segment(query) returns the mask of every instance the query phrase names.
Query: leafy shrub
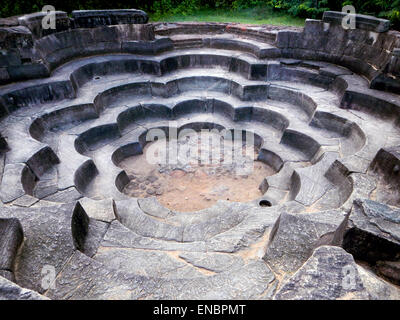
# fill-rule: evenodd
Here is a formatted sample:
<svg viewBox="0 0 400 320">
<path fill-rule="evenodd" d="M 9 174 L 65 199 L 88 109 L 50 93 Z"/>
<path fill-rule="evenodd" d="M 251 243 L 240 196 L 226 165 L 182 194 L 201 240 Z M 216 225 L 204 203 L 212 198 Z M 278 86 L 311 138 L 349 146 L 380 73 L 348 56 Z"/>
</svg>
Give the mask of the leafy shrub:
<svg viewBox="0 0 400 320">
<path fill-rule="evenodd" d="M 180 1 L 170 0 L 159 0 L 153 2 L 152 10 L 155 14 L 155 19 L 156 17 L 167 13 L 170 14 L 174 14 L 189 15 L 193 14 L 201 8 L 202 6 L 201 0 L 184 0 Z"/>
<path fill-rule="evenodd" d="M 307 0 L 309 1 L 302 2 L 300 3 L 296 6 L 291 7 L 288 11 L 290 13 L 295 16 L 297 16 L 305 18 L 309 17 L 310 18 L 317 18 L 323 14 L 323 12 L 328 10 L 330 9 L 326 6 L 328 5 L 328 1 L 327 0 L 319 1 Z"/>
</svg>

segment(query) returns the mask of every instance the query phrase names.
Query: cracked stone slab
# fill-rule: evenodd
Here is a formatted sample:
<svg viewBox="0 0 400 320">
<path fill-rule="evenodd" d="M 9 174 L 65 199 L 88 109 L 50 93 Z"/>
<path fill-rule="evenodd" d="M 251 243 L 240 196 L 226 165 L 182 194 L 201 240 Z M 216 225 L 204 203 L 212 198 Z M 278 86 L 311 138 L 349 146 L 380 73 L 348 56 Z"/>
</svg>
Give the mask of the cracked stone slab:
<svg viewBox="0 0 400 320">
<path fill-rule="evenodd" d="M 140 299 L 246 299 L 254 299 L 263 294 L 274 280 L 273 274 L 263 261 L 253 261 L 247 265 L 229 272 L 203 278 L 176 280 L 150 279 L 145 277 L 125 274 L 109 269 L 101 263 L 87 257 L 77 251 L 57 278 L 55 285 L 56 289 L 50 289 L 45 295 L 53 299 Z"/>
<path fill-rule="evenodd" d="M 13 206 L 14 205 L 22 207 L 29 207 L 33 205 L 40 200 L 32 196 L 28 195 L 24 195 L 13 202 Z"/>
<path fill-rule="evenodd" d="M 370 270 L 366 269 L 359 265 L 357 265 L 358 273 L 359 273 L 364 285 L 370 296 L 370 299 L 377 300 L 400 300 L 400 290 L 397 286 L 392 285 L 380 278 L 373 272 Z"/>
<path fill-rule="evenodd" d="M 0 277 L 2 277 L 10 281 L 15 283 L 15 277 L 13 272 L 6 270 L 0 270 Z"/>
<path fill-rule="evenodd" d="M 287 204 L 287 206 L 283 205 L 280 209 L 276 208 L 254 208 L 248 210 L 248 214 L 241 223 L 227 231 L 219 234 L 213 237 L 206 242 L 207 247 L 207 251 L 212 252 L 234 253 L 246 248 L 248 248 L 253 244 L 258 241 L 273 227 L 282 211 L 289 208 L 291 204 Z M 298 208 L 297 205 L 294 206 Z"/>
<path fill-rule="evenodd" d="M 165 240 L 170 240 L 182 242 L 183 231 L 183 227 L 179 227 L 159 221 L 149 216 L 142 211 L 139 206 L 136 199 L 116 201 L 116 214 L 120 222 L 134 232 L 145 237 L 150 237 Z"/>
<path fill-rule="evenodd" d="M 355 16 L 357 28 L 365 30 L 377 32 L 382 33 L 388 31 L 390 27 L 390 21 L 385 19 L 381 19 L 366 15 L 356 14 Z M 347 13 L 342 12 L 330 11 L 325 11 L 323 17 L 323 22 L 342 24 L 343 19 L 347 16 Z"/>
<path fill-rule="evenodd" d="M 364 300 L 368 299 L 373 300 L 398 300 L 400 297 L 400 289 L 384 281 L 378 277 L 372 272 L 355 263 L 354 258 L 340 247 L 323 246 L 315 250 L 311 258 L 290 278 L 286 280 L 275 296 L 275 300 Z"/>
<path fill-rule="evenodd" d="M 81 193 L 74 187 L 69 188 L 64 190 L 61 190 L 54 194 L 43 198 L 43 200 L 51 202 L 64 203 L 73 202 L 83 197 Z"/>
<path fill-rule="evenodd" d="M 18 284 L 29 289 L 37 291 L 41 293 L 45 291 L 42 287 L 42 271 L 45 266 L 52 266 L 58 273 L 72 255 L 75 250 L 74 240 L 71 230 L 71 224 L 74 204 L 66 204 L 57 206 L 33 208 L 3 208 L 0 213 L 0 217 L 5 218 L 18 218 L 24 230 L 25 239 L 20 251 L 16 258 L 15 271 L 16 280 Z"/>
<path fill-rule="evenodd" d="M 58 190 L 58 185 L 57 170 L 54 168 L 50 168 L 52 169 L 48 170 L 41 176 L 39 181 L 37 182 L 33 191 L 33 194 L 36 198 L 41 199 L 56 193 Z"/>
<path fill-rule="evenodd" d="M 323 155 L 322 159 L 312 166 L 304 168 L 296 169 L 295 170 L 300 180 L 300 189 L 298 193 L 295 198 L 295 200 L 306 206 L 310 206 L 319 199 L 332 187 L 332 183 L 324 176 L 327 170 L 338 157 L 338 154 L 333 152 L 328 152 Z"/>
<path fill-rule="evenodd" d="M 377 185 L 375 179 L 369 175 L 357 173 L 354 173 L 349 176 L 352 182 L 353 190 L 350 196 L 342 206 L 343 210 L 349 211 L 352 207 L 355 200 L 359 198 L 369 198 L 373 191 L 376 189 Z"/>
<path fill-rule="evenodd" d="M 124 272 L 150 277 L 171 279 L 172 278 L 177 278 L 181 279 L 186 278 L 193 278 L 205 276 L 198 271 L 194 267 L 189 265 L 182 260 L 175 257 L 171 256 L 166 253 L 159 251 L 140 250 L 124 248 L 111 248 L 101 247 L 94 257 L 94 259 L 105 264 L 110 268 Z"/>
<path fill-rule="evenodd" d="M 247 216 L 247 212 L 243 211 L 236 212 L 232 210 L 229 214 L 221 215 L 217 215 L 205 221 L 191 224 L 187 224 L 184 226 L 183 241 L 189 242 L 206 240 L 211 238 L 219 234 L 222 234 L 226 232 L 240 224 L 245 218 Z"/>
<path fill-rule="evenodd" d="M 149 280 L 147 285 L 145 277 L 137 276 L 130 276 L 126 277 L 122 274 L 106 267 L 105 265 L 90 258 L 78 251 L 76 251 L 60 273 L 58 275 L 53 288 L 50 288 L 45 294 L 45 296 L 54 299 L 72 300 L 89 299 L 115 300 L 119 299 L 126 300 L 139 298 L 148 291 L 154 290 L 156 283 Z"/>
<path fill-rule="evenodd" d="M 400 261 L 378 261 L 376 264 L 375 268 L 378 274 L 382 276 L 390 281 L 395 284 L 398 285 L 400 284 Z"/>
<path fill-rule="evenodd" d="M 353 299 L 358 300 L 369 299 L 370 297 L 364 285 L 359 273 L 353 257 L 342 249 L 338 247 L 323 246 L 315 250 L 311 257 L 307 261 L 296 273 L 283 284 L 275 296 L 275 300 L 322 300 Z"/>
<path fill-rule="evenodd" d="M 0 192 L 1 200 L 5 203 L 10 202 L 28 193 L 32 194 L 32 190 L 35 183 L 35 176 L 28 166 L 22 163 L 15 164 L 8 164 L 5 166 L 2 180 L 0 188 Z"/>
<path fill-rule="evenodd" d="M 97 221 L 99 220 L 89 218 L 89 221 L 87 225 L 87 233 L 85 236 L 83 249 L 79 250 L 90 257 L 96 254 L 97 251 L 109 227 L 109 224 L 102 221 Z"/>
<path fill-rule="evenodd" d="M 79 201 L 86 213 L 90 218 L 109 223 L 116 219 L 114 212 L 114 203 L 113 199 L 95 200 L 86 197 L 79 200 Z"/>
<path fill-rule="evenodd" d="M 170 210 L 164 207 L 159 203 L 155 197 L 150 197 L 148 198 L 138 199 L 138 204 L 141 210 L 147 214 L 160 218 L 166 218 L 173 214 Z"/>
<path fill-rule="evenodd" d="M 320 238 L 325 235 L 336 231 L 345 218 L 343 212 L 339 210 L 331 210 L 322 212 L 294 214 L 282 213 L 271 232 L 268 246 L 263 259 L 276 271 L 293 272 L 297 270 L 311 255 L 315 246 Z"/>
<path fill-rule="evenodd" d="M 12 282 L 0 276 L 0 300 L 49 300 L 46 297 L 41 295 L 34 291 L 23 288 Z"/>
<path fill-rule="evenodd" d="M 218 253 L 212 253 L 190 252 L 186 252 L 179 254 L 180 259 L 181 258 L 195 267 L 205 269 L 213 272 L 218 273 L 239 267 L 244 266 L 244 261 L 240 256 L 236 256 L 228 254 Z"/>
<path fill-rule="evenodd" d="M 374 263 L 379 260 L 385 260 L 394 261 L 400 259 L 400 210 L 392 208 L 386 205 L 367 199 L 356 199 L 350 217 L 351 222 L 348 230 L 344 236 L 343 243 L 343 248 L 347 251 L 354 255 L 355 258 Z"/>
<path fill-rule="evenodd" d="M 194 251 L 203 252 L 207 250 L 206 245 L 203 241 L 186 243 L 170 241 L 165 241 L 142 236 L 137 234 L 123 225 L 118 221 L 113 221 L 107 231 L 100 246 L 107 247 L 134 248 L 141 249 L 171 251 Z"/>
<path fill-rule="evenodd" d="M 13 271 L 15 258 L 18 250 L 23 241 L 24 236 L 23 231 L 21 224 L 18 219 L 14 218 L 4 219 L 0 217 L 0 270 Z"/>
<path fill-rule="evenodd" d="M 172 282 L 164 283 L 160 290 L 155 291 L 149 298 L 154 299 L 174 299 L 205 300 L 226 300 L 249 299 L 255 299 L 260 298 L 273 282 L 275 278 L 272 272 L 262 260 L 255 260 L 242 267 L 218 274 L 213 276 L 181 281 L 177 283 Z"/>
</svg>

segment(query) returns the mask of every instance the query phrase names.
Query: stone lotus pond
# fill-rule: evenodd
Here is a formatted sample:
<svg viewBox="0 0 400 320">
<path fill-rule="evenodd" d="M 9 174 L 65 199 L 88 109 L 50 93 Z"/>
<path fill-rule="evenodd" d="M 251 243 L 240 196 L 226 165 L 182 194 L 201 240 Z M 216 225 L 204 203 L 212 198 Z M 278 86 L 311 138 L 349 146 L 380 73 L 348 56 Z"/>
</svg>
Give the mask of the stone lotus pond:
<svg viewBox="0 0 400 320">
<path fill-rule="evenodd" d="M 12 299 L 400 299 L 399 169 L 400 165 L 400 34 L 389 29 L 389 21 L 367 16 L 357 16 L 357 29 L 343 30 L 341 13 L 326 12 L 322 20 L 307 20 L 304 28 L 211 23 L 148 23 L 147 14 L 139 10 L 107 10 L 103 11 L 74 11 L 71 18 L 64 12 L 56 12 L 57 30 L 41 29 L 42 13 L 28 15 L 0 28 L 2 37 L 0 67 L 1 198 L 0 227 L 0 297 Z M 193 151 L 185 161 L 159 161 L 163 152 L 170 153 L 175 147 Z M 56 276 L 46 284 L 43 280 L 43 268 L 50 268 Z M 167 134 L 171 128 L 188 133 L 175 139 Z M 241 132 L 236 138 L 225 141 L 226 133 Z M 159 139 L 152 139 L 154 131 L 166 133 Z M 241 156 L 229 162 L 233 150 Z M 148 154 L 156 155 L 157 161 L 149 162 Z M 205 140 L 198 138 L 206 131 Z"/>
</svg>

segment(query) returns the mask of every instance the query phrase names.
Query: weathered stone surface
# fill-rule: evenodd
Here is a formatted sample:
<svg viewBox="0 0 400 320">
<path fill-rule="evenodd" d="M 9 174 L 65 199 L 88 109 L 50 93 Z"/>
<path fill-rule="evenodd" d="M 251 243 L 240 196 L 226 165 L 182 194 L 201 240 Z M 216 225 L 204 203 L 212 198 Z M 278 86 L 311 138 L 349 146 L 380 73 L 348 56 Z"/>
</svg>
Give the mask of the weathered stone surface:
<svg viewBox="0 0 400 320">
<path fill-rule="evenodd" d="M 18 164 L 7 164 L 4 169 L 3 178 L 1 183 L 0 190 L 1 200 L 5 203 L 10 202 L 26 194 L 32 194 L 32 191 L 35 184 L 35 176 L 28 166 L 19 162 Z"/>
<path fill-rule="evenodd" d="M 52 13 L 55 20 L 56 29 L 50 28 L 44 29 L 42 25 L 42 20 L 49 14 L 45 12 L 39 12 L 25 15 L 18 18 L 19 24 L 28 28 L 32 33 L 35 37 L 40 38 L 49 34 L 66 30 L 70 29 L 70 20 L 66 12 L 60 11 L 56 11 Z"/>
<path fill-rule="evenodd" d="M 29 207 L 33 205 L 34 204 L 40 200 L 32 196 L 28 195 L 24 195 L 13 202 L 13 205 L 24 207 Z"/>
<path fill-rule="evenodd" d="M 15 258 L 18 250 L 23 241 L 23 230 L 21 225 L 17 218 L 11 218 L 9 219 L 0 219 L 0 270 L 4 270 L 13 271 Z"/>
<path fill-rule="evenodd" d="M 142 236 L 136 233 L 124 226 L 118 221 L 113 221 L 104 237 L 104 239 L 101 245 L 105 247 L 131 248 L 170 251 L 178 251 L 182 250 L 187 251 L 196 251 L 203 252 L 207 250 L 205 242 L 200 242 L 202 241 L 185 243 L 169 241 L 164 241 L 157 239 Z"/>
<path fill-rule="evenodd" d="M 275 299 L 280 300 L 284 299 L 297 300 L 353 300 L 376 299 L 390 299 L 397 300 L 400 296 L 400 290 L 397 288 L 379 279 L 376 275 L 360 266 L 355 263 L 353 257 L 342 249 L 338 247 L 323 246 L 315 250 L 311 258 L 289 279 L 285 282 L 276 294 Z"/>
<path fill-rule="evenodd" d="M 377 32 L 385 32 L 389 30 L 390 25 L 390 21 L 388 20 L 375 18 L 375 17 L 358 14 L 355 15 L 356 23 L 356 27 L 365 30 Z M 326 11 L 328 12 L 324 12 L 323 20 L 324 22 L 340 24 L 341 25 L 344 18 L 348 15 L 347 13 L 331 11 Z"/>
<path fill-rule="evenodd" d="M 89 258 L 77 252 L 57 279 L 56 284 L 57 290 L 50 289 L 45 295 L 54 299 L 80 299 L 84 297 L 88 299 L 202 299 L 253 299 L 262 295 L 275 278 L 263 261 L 254 261 L 243 267 L 228 273 L 222 273 L 214 276 L 183 280 L 157 280 L 131 275 L 127 277 L 116 271 L 107 269 L 104 265 Z"/>
<path fill-rule="evenodd" d="M 261 297 L 275 278 L 271 271 L 264 262 L 259 260 L 250 262 L 245 266 L 212 276 L 200 278 L 192 280 L 185 280 L 178 283 L 171 281 L 164 284 L 164 288 L 155 292 L 148 298 L 161 299 L 184 299 L 195 300 L 200 299 L 223 300 L 250 299 L 256 299 Z"/>
<path fill-rule="evenodd" d="M 218 273 L 239 267 L 244 265 L 243 259 L 238 256 L 220 253 L 212 253 L 190 252 L 182 253 L 178 256 L 195 267 L 200 268 L 214 272 Z"/>
<path fill-rule="evenodd" d="M 102 26 L 95 28 L 80 28 L 52 34 L 36 41 L 35 46 L 36 51 L 46 63 L 49 68 L 52 69 L 67 61 L 80 56 L 111 53 L 119 53 L 126 47 L 121 44 L 133 41 L 149 41 L 154 40 L 154 34 L 150 25 L 136 25 L 128 24 L 130 25 L 106 26 Z M 154 49 L 161 43 L 154 41 Z"/>
<path fill-rule="evenodd" d="M 246 211 L 236 211 L 232 210 L 229 215 L 222 215 L 220 214 L 205 221 L 201 221 L 197 223 L 190 222 L 185 224 L 184 228 L 184 232 L 182 238 L 184 242 L 200 241 L 210 239 L 216 236 L 232 229 L 242 223 L 247 215 Z"/>
<path fill-rule="evenodd" d="M 102 221 L 99 221 L 95 219 L 89 219 L 88 226 L 87 234 L 85 236 L 83 248 L 79 250 L 88 256 L 91 257 L 95 255 L 109 227 L 109 224 Z"/>
<path fill-rule="evenodd" d="M 349 230 L 345 233 L 343 243 L 343 248 L 354 256 L 355 258 L 373 263 L 380 260 L 396 260 L 400 258 L 400 210 L 391 208 L 385 205 L 369 200 L 365 200 L 357 199 L 354 204 L 350 219 L 352 223 Z"/>
<path fill-rule="evenodd" d="M 371 86 L 370 84 L 371 89 L 382 90 L 380 91 L 397 92 L 400 88 L 400 80 L 387 74 L 378 74 L 371 82 Z M 389 72 L 397 73 L 400 67 L 394 66 L 395 63 L 393 61 L 393 65 L 388 66 Z"/>
<path fill-rule="evenodd" d="M 391 183 L 397 186 L 398 184 L 400 172 L 400 147 L 396 145 L 396 147 L 380 149 L 370 166 L 372 170 L 379 173 L 384 178 L 387 183 Z"/>
<path fill-rule="evenodd" d="M 113 10 L 76 10 L 72 12 L 72 16 L 74 20 L 75 27 L 84 28 L 90 28 L 105 25 L 128 24 L 142 24 L 147 23 L 148 19 L 148 15 L 143 11 L 134 9 L 117 9 Z"/>
<path fill-rule="evenodd" d="M 75 204 L 68 204 L 49 207 L 35 208 L 3 208 L 0 213 L 0 217 L 5 218 L 18 218 L 24 230 L 25 240 L 23 245 L 16 259 L 15 274 L 17 283 L 22 286 L 42 293 L 45 290 L 41 287 L 42 281 L 42 271 L 44 267 L 49 266 L 55 269 L 56 273 L 60 272 L 65 263 L 67 262 L 75 250 L 76 242 L 74 238 L 71 225 Z M 84 232 L 80 231 L 86 226 L 79 224 L 80 218 L 74 225 L 74 236 L 79 235 L 80 240 L 85 238 Z M 76 218 L 80 217 L 82 213 L 77 213 Z"/>
<path fill-rule="evenodd" d="M 142 291 L 147 288 L 144 286 L 145 277 L 131 277 L 125 281 L 121 274 L 111 269 L 79 252 L 75 253 L 60 273 L 55 282 L 55 289 L 51 289 L 46 292 L 46 296 L 52 299 L 66 299 L 70 300 L 89 299 L 136 299 L 141 297 Z M 148 289 L 155 289 L 149 284 Z"/>
<path fill-rule="evenodd" d="M 376 300 L 400 300 L 400 289 L 397 287 L 388 283 L 388 282 L 383 280 L 370 270 L 366 269 L 359 265 L 357 265 L 358 272 L 362 280 L 363 284 L 367 291 L 371 299 Z"/>
<path fill-rule="evenodd" d="M 369 296 L 360 276 L 358 272 L 357 267 L 352 256 L 339 247 L 334 247 L 324 246 L 315 250 L 311 257 L 294 275 L 283 284 L 275 296 L 275 300 L 324 300 L 347 299 L 368 299 Z"/>
<path fill-rule="evenodd" d="M 171 211 L 164 207 L 159 203 L 155 197 L 148 197 L 150 198 L 138 199 L 138 204 L 141 210 L 147 214 L 153 216 L 161 218 L 166 218 L 171 215 L 174 215 Z"/>
<path fill-rule="evenodd" d="M 13 272 L 6 270 L 0 270 L 0 277 L 2 277 L 12 282 L 15 282 L 15 277 Z"/>
<path fill-rule="evenodd" d="M 282 212 L 298 212 L 303 210 L 302 206 L 297 203 L 289 202 L 277 208 L 258 208 L 248 209 L 249 214 L 240 224 L 229 230 L 213 237 L 207 241 L 207 250 L 210 251 L 217 252 L 234 253 L 251 247 L 255 243 L 261 240 L 272 229 Z M 263 252 L 259 255 L 262 256 Z"/>
<path fill-rule="evenodd" d="M 25 289 L 10 281 L 0 276 L 0 300 L 47 300 L 49 299 L 33 291 L 26 289 Z"/>
<path fill-rule="evenodd" d="M 41 175 L 39 182 L 38 180 L 33 191 L 33 195 L 37 198 L 39 199 L 44 198 L 50 195 L 55 194 L 58 190 L 58 182 L 57 171 L 55 168 L 51 168 L 51 169 L 46 171 L 43 175 Z"/>
<path fill-rule="evenodd" d="M 79 199 L 82 198 L 82 194 L 74 187 L 73 187 L 62 190 L 61 190 L 56 193 L 46 197 L 42 200 L 53 202 L 63 203 L 74 202 Z"/>
<path fill-rule="evenodd" d="M 265 254 L 264 259 L 273 269 L 277 271 L 292 272 L 296 271 L 311 255 L 315 246 L 320 238 L 329 233 L 335 232 L 344 219 L 343 213 L 339 210 L 321 212 L 294 214 L 282 213 L 271 232 L 268 246 Z"/>
<path fill-rule="evenodd" d="M 295 175 L 298 180 L 299 185 L 300 183 L 299 190 L 300 189 L 295 198 L 295 200 L 306 206 L 310 206 L 322 197 L 332 187 L 332 183 L 325 177 L 326 168 L 329 168 L 333 162 L 337 159 L 338 155 L 337 153 L 327 152 L 318 163 L 313 166 L 305 168 L 297 169 L 295 171 Z"/>
<path fill-rule="evenodd" d="M 400 284 L 400 261 L 378 261 L 376 265 L 376 269 L 378 274 L 384 277 L 390 281 L 398 285 Z"/>
<path fill-rule="evenodd" d="M 23 26 L 14 26 L 12 27 L 1 27 L 0 32 L 1 48 L 5 49 L 10 48 L 15 48 L 32 47 L 33 43 L 32 35 L 29 30 L 29 29 Z"/>
<path fill-rule="evenodd" d="M 165 240 L 172 240 L 180 242 L 182 241 L 184 227 L 179 227 L 162 222 L 154 219 L 145 214 L 140 208 L 136 200 L 125 200 L 123 201 L 116 201 L 116 215 L 121 223 L 136 233 L 145 237 L 150 237 Z"/>
<path fill-rule="evenodd" d="M 190 266 L 180 259 L 166 253 L 158 251 L 138 250 L 123 248 L 100 248 L 94 258 L 95 260 L 107 265 L 110 268 L 124 272 L 155 278 L 163 278 L 167 279 L 176 278 L 180 279 L 201 277 L 205 276 L 195 268 Z"/>
<path fill-rule="evenodd" d="M 10 78 L 10 76 L 8 72 L 7 68 L 4 67 L 0 67 L 0 83 L 4 83 L 8 81 Z"/>
<path fill-rule="evenodd" d="M 19 25 L 18 20 L 18 16 L 14 16 L 10 17 L 0 18 L 0 26 L 17 26 Z"/>
<path fill-rule="evenodd" d="M 163 38 L 161 39 L 156 39 L 153 41 L 124 41 L 122 44 L 122 50 L 125 52 L 135 54 L 152 54 L 156 55 L 164 52 L 172 50 L 174 47 L 173 42 L 169 39 Z M 145 38 L 144 36 L 140 38 Z"/>
<path fill-rule="evenodd" d="M 114 203 L 113 199 L 95 200 L 88 198 L 84 198 L 79 200 L 79 201 L 86 213 L 90 218 L 109 223 L 116 219 L 114 212 Z"/>
</svg>

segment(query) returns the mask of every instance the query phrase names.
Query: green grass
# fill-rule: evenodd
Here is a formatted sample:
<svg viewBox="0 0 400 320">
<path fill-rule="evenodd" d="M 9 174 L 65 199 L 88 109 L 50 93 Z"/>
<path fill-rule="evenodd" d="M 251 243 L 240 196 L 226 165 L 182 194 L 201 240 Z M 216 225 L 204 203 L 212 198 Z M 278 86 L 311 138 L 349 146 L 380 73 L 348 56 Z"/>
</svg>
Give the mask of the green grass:
<svg viewBox="0 0 400 320">
<path fill-rule="evenodd" d="M 278 12 L 275 12 L 267 8 L 255 8 L 251 9 L 238 10 L 216 9 L 202 9 L 192 14 L 175 14 L 171 13 L 162 15 L 150 15 L 150 21 L 167 22 L 182 22 L 186 21 L 207 22 L 226 22 L 250 24 L 265 24 L 304 27 L 305 20 Z"/>
</svg>

